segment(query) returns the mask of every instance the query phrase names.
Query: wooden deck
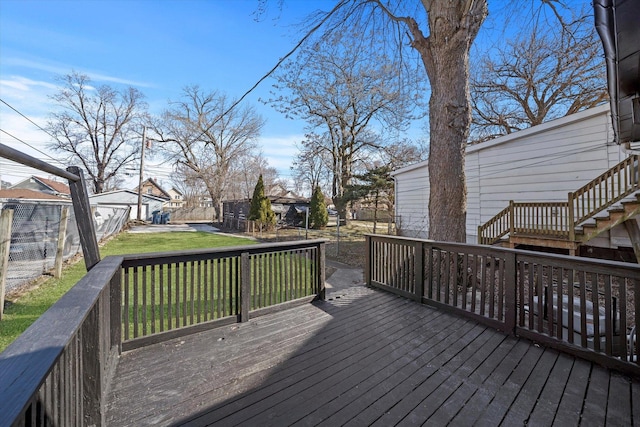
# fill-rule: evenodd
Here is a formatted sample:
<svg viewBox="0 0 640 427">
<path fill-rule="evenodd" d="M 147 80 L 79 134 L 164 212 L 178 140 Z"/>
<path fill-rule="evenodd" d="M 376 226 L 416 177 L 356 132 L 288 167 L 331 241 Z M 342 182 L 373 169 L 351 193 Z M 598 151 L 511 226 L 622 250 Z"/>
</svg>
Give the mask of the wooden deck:
<svg viewBox="0 0 640 427">
<path fill-rule="evenodd" d="M 640 383 L 591 363 L 505 335 L 471 321 L 383 292 L 361 287 L 355 287 L 329 294 L 326 301 L 302 306 L 242 323 L 192 335 L 124 353 L 121 357 L 108 399 L 107 425 L 306 425 L 461 425 L 640 425 Z"/>
</svg>

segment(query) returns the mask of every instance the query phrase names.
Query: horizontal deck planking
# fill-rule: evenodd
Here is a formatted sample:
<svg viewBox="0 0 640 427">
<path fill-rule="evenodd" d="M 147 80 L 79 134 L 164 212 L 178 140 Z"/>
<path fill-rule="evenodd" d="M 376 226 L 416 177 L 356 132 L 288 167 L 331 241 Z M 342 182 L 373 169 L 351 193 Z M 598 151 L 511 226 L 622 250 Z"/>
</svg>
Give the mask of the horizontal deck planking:
<svg viewBox="0 0 640 427">
<path fill-rule="evenodd" d="M 153 425 L 157 424 L 286 425 L 297 422 L 306 425 L 384 425 L 420 423 L 429 420 L 439 424 L 470 425 L 523 424 L 521 423 L 576 425 L 582 420 L 605 420 L 613 424 L 631 424 L 632 414 L 638 417 L 640 396 L 639 383 L 587 362 L 507 336 L 471 321 L 382 292 L 358 287 L 330 295 L 328 300 L 251 320 L 245 324 L 229 326 L 123 353 L 112 387 L 107 418 L 109 425 Z"/>
</svg>

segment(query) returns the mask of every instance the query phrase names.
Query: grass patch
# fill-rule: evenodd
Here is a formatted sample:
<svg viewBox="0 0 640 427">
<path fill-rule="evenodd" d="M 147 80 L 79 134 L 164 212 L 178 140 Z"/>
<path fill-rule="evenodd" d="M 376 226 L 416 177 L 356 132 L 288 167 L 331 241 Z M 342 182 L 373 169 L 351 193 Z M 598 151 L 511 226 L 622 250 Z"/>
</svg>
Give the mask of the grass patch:
<svg viewBox="0 0 640 427">
<path fill-rule="evenodd" d="M 85 272 L 84 261 L 80 261 L 64 269 L 61 279 L 47 279 L 35 289 L 20 297 L 8 306 L 0 323 L 0 351 L 2 351 L 12 342 L 55 302 L 84 276 Z M 123 233 L 103 246 L 100 250 L 102 257 L 122 254 L 181 250 L 244 245 L 251 244 L 256 242 L 244 238 L 200 232 L 174 232 L 170 233 L 161 233 L 137 234 Z"/>
</svg>

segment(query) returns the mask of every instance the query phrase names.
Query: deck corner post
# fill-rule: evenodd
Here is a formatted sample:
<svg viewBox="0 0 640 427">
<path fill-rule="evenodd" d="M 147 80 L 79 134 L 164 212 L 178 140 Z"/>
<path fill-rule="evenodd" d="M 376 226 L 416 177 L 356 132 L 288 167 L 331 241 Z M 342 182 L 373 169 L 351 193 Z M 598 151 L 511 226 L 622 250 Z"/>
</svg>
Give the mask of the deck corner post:
<svg viewBox="0 0 640 427">
<path fill-rule="evenodd" d="M 326 278 L 326 271 L 325 273 L 326 265 L 326 242 L 320 242 L 318 249 L 319 254 L 318 255 L 318 298 L 323 301 L 325 300 L 326 296 L 326 288 L 325 284 Z"/>
<path fill-rule="evenodd" d="M 516 331 L 517 307 L 517 298 L 518 298 L 516 290 L 517 286 L 517 256 L 515 251 L 512 250 L 505 252 L 505 332 L 511 335 L 515 335 Z"/>
<path fill-rule="evenodd" d="M 240 305 L 239 322 L 245 322 L 249 320 L 250 303 L 251 293 L 251 269 L 249 253 L 247 252 L 241 252 L 241 261 L 240 294 Z"/>
<path fill-rule="evenodd" d="M 365 235 L 365 262 L 364 277 L 364 281 L 366 286 L 371 286 L 371 276 L 372 258 L 371 260 L 372 254 L 372 236 L 368 235 Z"/>
<path fill-rule="evenodd" d="M 100 256 L 90 204 L 86 184 L 82 170 L 76 166 L 68 166 L 67 171 L 78 176 L 80 179 L 76 181 L 69 180 L 69 186 L 81 244 L 86 268 L 88 271 L 100 261 Z"/>
<path fill-rule="evenodd" d="M 421 302 L 424 295 L 424 283 L 425 279 L 424 258 L 424 254 L 425 246 L 423 241 L 417 241 L 414 247 L 415 255 L 414 253 L 415 258 L 414 265 L 415 293 L 416 301 Z"/>
</svg>

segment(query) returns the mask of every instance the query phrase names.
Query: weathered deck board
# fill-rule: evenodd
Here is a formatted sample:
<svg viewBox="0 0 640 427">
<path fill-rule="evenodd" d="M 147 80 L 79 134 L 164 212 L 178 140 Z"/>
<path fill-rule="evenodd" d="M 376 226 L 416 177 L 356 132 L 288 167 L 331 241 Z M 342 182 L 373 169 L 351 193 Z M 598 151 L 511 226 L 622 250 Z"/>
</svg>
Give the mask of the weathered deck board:
<svg viewBox="0 0 640 427">
<path fill-rule="evenodd" d="M 431 425 L 520 425 L 524 422 L 537 425 L 563 425 L 592 424 L 631 425 L 632 415 L 637 423 L 640 403 L 640 386 L 637 382 L 584 361 L 510 337 L 465 319 L 382 292 L 357 287 L 333 295 L 331 300 L 302 306 L 239 324 L 176 339 L 131 351 L 122 355 L 111 389 L 107 417 L 108 425 L 291 425 L 412 425 L 425 423 Z"/>
</svg>

